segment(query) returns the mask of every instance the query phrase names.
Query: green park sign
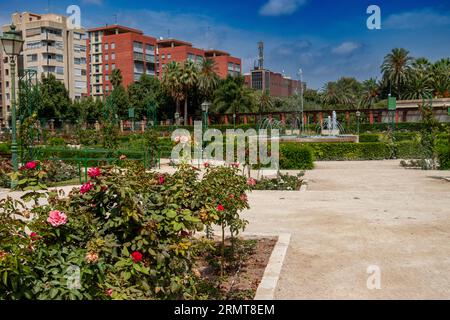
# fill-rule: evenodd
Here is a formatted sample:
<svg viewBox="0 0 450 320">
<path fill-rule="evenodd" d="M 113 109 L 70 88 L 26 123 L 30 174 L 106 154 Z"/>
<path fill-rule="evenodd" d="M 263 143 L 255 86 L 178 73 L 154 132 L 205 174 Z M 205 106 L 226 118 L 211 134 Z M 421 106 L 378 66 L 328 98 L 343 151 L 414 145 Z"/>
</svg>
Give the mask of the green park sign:
<svg viewBox="0 0 450 320">
<path fill-rule="evenodd" d="M 392 111 L 391 110 L 395 111 L 396 109 L 396 97 L 389 97 L 388 100 L 388 110 Z"/>
</svg>

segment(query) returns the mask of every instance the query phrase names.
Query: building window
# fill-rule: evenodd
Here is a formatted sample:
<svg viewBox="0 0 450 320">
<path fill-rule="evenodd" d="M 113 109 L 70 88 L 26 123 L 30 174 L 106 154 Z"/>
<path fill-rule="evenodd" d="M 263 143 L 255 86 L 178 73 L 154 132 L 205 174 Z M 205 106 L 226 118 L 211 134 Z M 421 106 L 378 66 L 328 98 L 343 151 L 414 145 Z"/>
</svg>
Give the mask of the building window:
<svg viewBox="0 0 450 320">
<path fill-rule="evenodd" d="M 115 49 L 115 44 L 113 41 L 111 44 L 111 49 Z"/>
<path fill-rule="evenodd" d="M 109 71 L 109 66 L 107 63 L 105 66 L 105 71 Z"/>
<path fill-rule="evenodd" d="M 105 54 L 105 61 L 108 61 L 109 59 L 109 55 L 107 54 Z"/>
<path fill-rule="evenodd" d="M 196 62 L 198 63 L 202 63 L 203 61 L 203 57 L 199 55 L 195 58 L 197 58 Z"/>
<path fill-rule="evenodd" d="M 233 71 L 233 63 L 229 62 L 228 65 L 228 69 L 229 71 Z"/>
<path fill-rule="evenodd" d="M 112 70 L 115 70 L 116 69 L 116 65 L 114 64 L 112 64 L 111 67 Z"/>
<path fill-rule="evenodd" d="M 188 58 L 187 59 L 193 62 L 194 62 L 195 59 L 195 55 L 193 54 L 188 54 Z"/>
<path fill-rule="evenodd" d="M 5 69 L 5 76 L 9 76 L 9 69 Z"/>
<path fill-rule="evenodd" d="M 27 55 L 27 62 L 36 62 L 38 59 L 38 55 L 36 54 L 30 54 L 32 55 Z"/>
<path fill-rule="evenodd" d="M 114 60 L 115 60 L 116 56 L 115 53 L 112 53 L 111 55 L 111 59 Z"/>
<path fill-rule="evenodd" d="M 109 44 L 107 43 L 106 42 L 104 46 L 105 50 L 109 50 Z"/>
<path fill-rule="evenodd" d="M 75 88 L 80 89 L 84 89 L 88 86 L 86 86 L 86 82 L 82 81 L 75 81 Z"/>
<path fill-rule="evenodd" d="M 166 59 L 165 58 L 165 54 L 162 54 L 161 57 L 162 60 Z"/>
<path fill-rule="evenodd" d="M 155 48 L 154 45 L 148 44 L 146 44 L 146 53 L 148 54 L 152 54 L 154 55 Z"/>
<path fill-rule="evenodd" d="M 108 81 L 109 81 L 109 75 L 107 75 L 109 74 L 105 75 L 105 80 Z"/>
<path fill-rule="evenodd" d="M 38 41 L 33 41 L 27 42 L 27 49 L 36 49 L 41 47 L 41 42 L 40 40 Z"/>
<path fill-rule="evenodd" d="M 171 59 L 171 53 L 168 53 L 167 55 L 167 59 Z"/>
<path fill-rule="evenodd" d="M 62 67 L 56 67 L 56 73 L 61 75 L 64 74 L 64 68 Z"/>
<path fill-rule="evenodd" d="M 140 42 L 133 42 L 133 50 L 134 52 L 143 53 L 143 44 Z"/>
</svg>

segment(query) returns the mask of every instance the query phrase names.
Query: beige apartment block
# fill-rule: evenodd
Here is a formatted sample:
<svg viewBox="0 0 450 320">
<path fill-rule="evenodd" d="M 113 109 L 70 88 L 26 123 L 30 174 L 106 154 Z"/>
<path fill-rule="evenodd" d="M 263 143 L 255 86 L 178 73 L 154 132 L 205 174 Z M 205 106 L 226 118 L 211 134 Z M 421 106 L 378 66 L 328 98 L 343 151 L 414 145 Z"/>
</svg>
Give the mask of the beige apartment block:
<svg viewBox="0 0 450 320">
<path fill-rule="evenodd" d="M 69 92 L 70 99 L 78 99 L 87 94 L 87 85 L 86 44 L 85 29 L 73 29 L 69 26 L 67 17 L 55 14 L 37 14 L 25 12 L 23 13 L 16 13 L 12 15 L 12 21 L 16 27 L 16 30 L 21 32 L 23 40 L 25 41 L 22 55 L 18 58 L 17 69 L 21 72 L 25 69 L 31 69 L 36 71 L 38 79 L 43 75 L 47 76 L 52 73 L 59 80 L 64 83 Z M 3 122 L 7 121 L 11 104 L 10 95 L 10 65 L 2 60 L 0 83 L 2 83 L 2 111 L 0 116 Z M 1 30 L 4 32 L 9 30 L 9 25 L 4 25 Z"/>
</svg>

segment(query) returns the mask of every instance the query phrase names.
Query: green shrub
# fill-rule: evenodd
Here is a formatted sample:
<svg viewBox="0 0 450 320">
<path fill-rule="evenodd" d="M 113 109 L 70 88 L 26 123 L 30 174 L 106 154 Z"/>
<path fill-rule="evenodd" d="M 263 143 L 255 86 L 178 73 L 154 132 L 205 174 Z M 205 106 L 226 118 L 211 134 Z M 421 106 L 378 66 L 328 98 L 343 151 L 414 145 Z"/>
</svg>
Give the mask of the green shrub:
<svg viewBox="0 0 450 320">
<path fill-rule="evenodd" d="M 438 160 L 440 165 L 440 169 L 443 170 L 450 170 L 450 148 L 448 145 L 447 148 L 439 148 L 438 151 Z"/>
<path fill-rule="evenodd" d="M 297 143 L 281 143 L 280 146 L 280 169 L 299 169 L 306 170 L 313 169 L 314 165 L 314 161 L 313 150 L 307 146 Z"/>
<path fill-rule="evenodd" d="M 359 137 L 359 142 L 363 143 L 368 142 L 379 142 L 379 134 L 372 134 L 366 133 L 364 134 L 360 134 Z"/>
<path fill-rule="evenodd" d="M 9 154 L 10 152 L 10 145 L 6 143 L 0 143 L 0 154 Z"/>
<path fill-rule="evenodd" d="M 47 144 L 47 145 L 52 146 L 65 146 L 66 144 L 66 143 L 64 139 L 60 137 L 52 137 L 48 139 Z"/>
<path fill-rule="evenodd" d="M 395 153 L 397 158 L 402 159 L 419 159 L 423 157 L 423 152 L 422 147 L 420 143 L 416 141 L 408 141 L 404 140 L 406 141 L 401 141 L 396 143 L 395 146 Z"/>
<path fill-rule="evenodd" d="M 318 160 L 370 160 L 389 159 L 391 156 L 391 149 L 387 144 L 379 142 L 369 142 L 365 143 L 311 143 L 307 145 L 313 149 L 315 158 Z"/>
<path fill-rule="evenodd" d="M 395 132 L 393 135 L 394 138 L 396 142 L 405 141 L 409 141 L 416 140 L 418 136 L 419 135 L 415 132 Z"/>
</svg>

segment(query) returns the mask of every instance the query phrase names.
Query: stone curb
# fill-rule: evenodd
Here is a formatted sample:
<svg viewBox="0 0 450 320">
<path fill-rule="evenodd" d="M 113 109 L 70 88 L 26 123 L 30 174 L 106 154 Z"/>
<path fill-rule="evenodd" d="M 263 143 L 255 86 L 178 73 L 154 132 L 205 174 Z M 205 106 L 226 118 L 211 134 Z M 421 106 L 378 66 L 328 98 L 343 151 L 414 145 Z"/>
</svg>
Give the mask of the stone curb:
<svg viewBox="0 0 450 320">
<path fill-rule="evenodd" d="M 307 191 L 308 181 L 309 180 L 303 180 L 299 191 L 301 192 L 305 192 Z"/>
<path fill-rule="evenodd" d="M 278 240 L 274 247 L 268 263 L 265 269 L 263 277 L 258 287 L 255 295 L 254 300 L 274 300 L 275 292 L 279 278 L 282 268 L 283 263 L 289 246 L 291 235 L 290 233 L 283 233 L 276 235 L 264 234 L 254 235 L 257 236 L 278 236 Z"/>
</svg>

